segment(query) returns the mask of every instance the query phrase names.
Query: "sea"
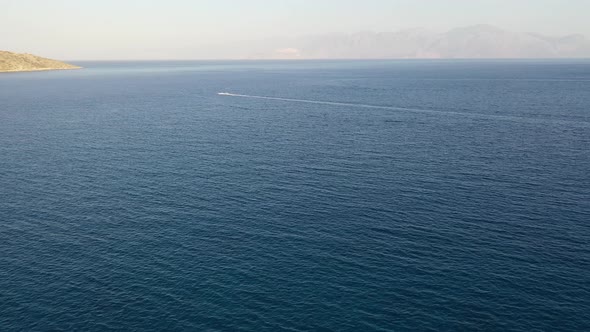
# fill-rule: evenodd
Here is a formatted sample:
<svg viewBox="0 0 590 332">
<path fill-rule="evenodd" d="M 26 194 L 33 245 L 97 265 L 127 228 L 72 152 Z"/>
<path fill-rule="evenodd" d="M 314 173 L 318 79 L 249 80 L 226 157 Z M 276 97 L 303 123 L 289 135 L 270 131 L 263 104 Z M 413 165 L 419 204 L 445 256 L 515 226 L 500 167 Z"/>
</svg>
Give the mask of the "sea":
<svg viewBox="0 0 590 332">
<path fill-rule="evenodd" d="M 590 60 L 423 60 L 311 61 L 180 61 L 78 62 L 83 70 L 0 74 L 0 331 L 590 331 Z"/>
</svg>

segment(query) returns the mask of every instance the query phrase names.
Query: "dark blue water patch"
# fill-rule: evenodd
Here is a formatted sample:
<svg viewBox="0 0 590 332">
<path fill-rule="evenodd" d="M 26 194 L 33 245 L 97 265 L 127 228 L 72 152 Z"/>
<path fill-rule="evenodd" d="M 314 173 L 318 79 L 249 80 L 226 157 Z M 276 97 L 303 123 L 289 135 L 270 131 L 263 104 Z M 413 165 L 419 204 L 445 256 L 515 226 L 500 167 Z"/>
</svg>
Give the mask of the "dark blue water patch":
<svg viewBox="0 0 590 332">
<path fill-rule="evenodd" d="M 581 331 L 590 329 L 590 249 L 590 181 L 588 175 L 590 136 L 590 63 L 584 60 L 544 61 L 385 61 L 86 63 L 84 70 L 0 75 L 0 326 L 3 331 L 38 330 L 449 330 Z M 307 101 L 221 97 L 219 92 Z"/>
</svg>

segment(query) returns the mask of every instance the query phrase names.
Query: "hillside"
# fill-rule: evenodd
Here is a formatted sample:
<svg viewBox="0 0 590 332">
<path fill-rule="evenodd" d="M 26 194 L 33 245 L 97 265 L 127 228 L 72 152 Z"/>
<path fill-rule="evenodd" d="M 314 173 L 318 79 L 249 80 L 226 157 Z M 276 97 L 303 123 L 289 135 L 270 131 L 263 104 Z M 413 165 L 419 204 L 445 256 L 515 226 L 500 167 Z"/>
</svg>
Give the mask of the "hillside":
<svg viewBox="0 0 590 332">
<path fill-rule="evenodd" d="M 437 33 L 424 29 L 412 29 L 395 32 L 362 32 L 350 34 L 335 34 L 311 36 L 288 40 L 279 40 L 256 52 L 254 57 L 271 58 L 298 58 L 302 59 L 347 58 L 367 59 L 376 58 L 527 58 L 590 58 L 590 41 L 582 35 L 571 35 L 559 37 L 551 37 L 538 34 L 513 32 L 488 25 L 478 25 L 454 29 L 443 33 Z"/>
<path fill-rule="evenodd" d="M 10 72 L 29 71 L 52 70 L 79 69 L 80 67 L 55 60 L 40 57 L 29 54 L 22 54 L 5 51 L 0 51 L 0 72 Z"/>
</svg>

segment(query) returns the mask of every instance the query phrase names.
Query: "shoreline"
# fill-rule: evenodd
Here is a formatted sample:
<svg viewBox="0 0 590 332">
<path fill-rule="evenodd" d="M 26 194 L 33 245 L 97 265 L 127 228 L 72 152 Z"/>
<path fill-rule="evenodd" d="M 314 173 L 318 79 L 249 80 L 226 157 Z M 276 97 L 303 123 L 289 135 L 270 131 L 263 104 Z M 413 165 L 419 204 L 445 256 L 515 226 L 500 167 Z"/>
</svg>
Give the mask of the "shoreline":
<svg viewBox="0 0 590 332">
<path fill-rule="evenodd" d="M 4 70 L 0 69 L 0 73 L 12 73 L 27 72 L 46 71 L 68 70 L 74 70 L 83 69 L 83 67 L 74 67 L 72 68 L 44 68 L 24 69 Z"/>
</svg>

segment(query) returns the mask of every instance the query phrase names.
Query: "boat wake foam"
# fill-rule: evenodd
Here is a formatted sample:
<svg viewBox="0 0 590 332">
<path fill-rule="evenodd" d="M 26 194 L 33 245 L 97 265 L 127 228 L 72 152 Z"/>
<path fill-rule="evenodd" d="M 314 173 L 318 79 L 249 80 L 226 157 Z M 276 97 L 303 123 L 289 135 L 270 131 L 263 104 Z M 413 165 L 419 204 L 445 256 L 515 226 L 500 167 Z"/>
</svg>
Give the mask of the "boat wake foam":
<svg viewBox="0 0 590 332">
<path fill-rule="evenodd" d="M 275 97 L 239 94 L 225 92 L 219 92 L 218 95 L 223 96 L 256 99 L 271 100 L 302 103 L 326 105 L 374 109 L 414 112 L 443 115 L 457 115 L 467 117 L 482 118 L 486 119 L 533 123 L 557 123 L 567 125 L 573 125 L 585 127 L 590 127 L 590 122 L 584 121 L 575 121 L 559 119 L 534 118 L 530 117 L 509 115 L 487 114 L 467 112 L 462 112 L 442 110 L 435 110 L 389 106 L 385 106 L 365 104 L 326 101 Z"/>
<path fill-rule="evenodd" d="M 384 106 L 364 104 L 337 102 L 326 101 L 312 100 L 300 99 L 286 98 L 274 97 L 251 95 L 237 94 L 226 92 L 219 92 L 218 95 L 223 96 L 239 97 L 244 98 L 258 99 L 273 100 L 290 102 L 294 102 L 327 105 L 338 106 L 357 107 L 364 108 L 383 109 L 392 110 L 413 111 L 418 112 L 437 113 L 441 112 L 430 110 L 399 107 L 389 106 Z"/>
</svg>

